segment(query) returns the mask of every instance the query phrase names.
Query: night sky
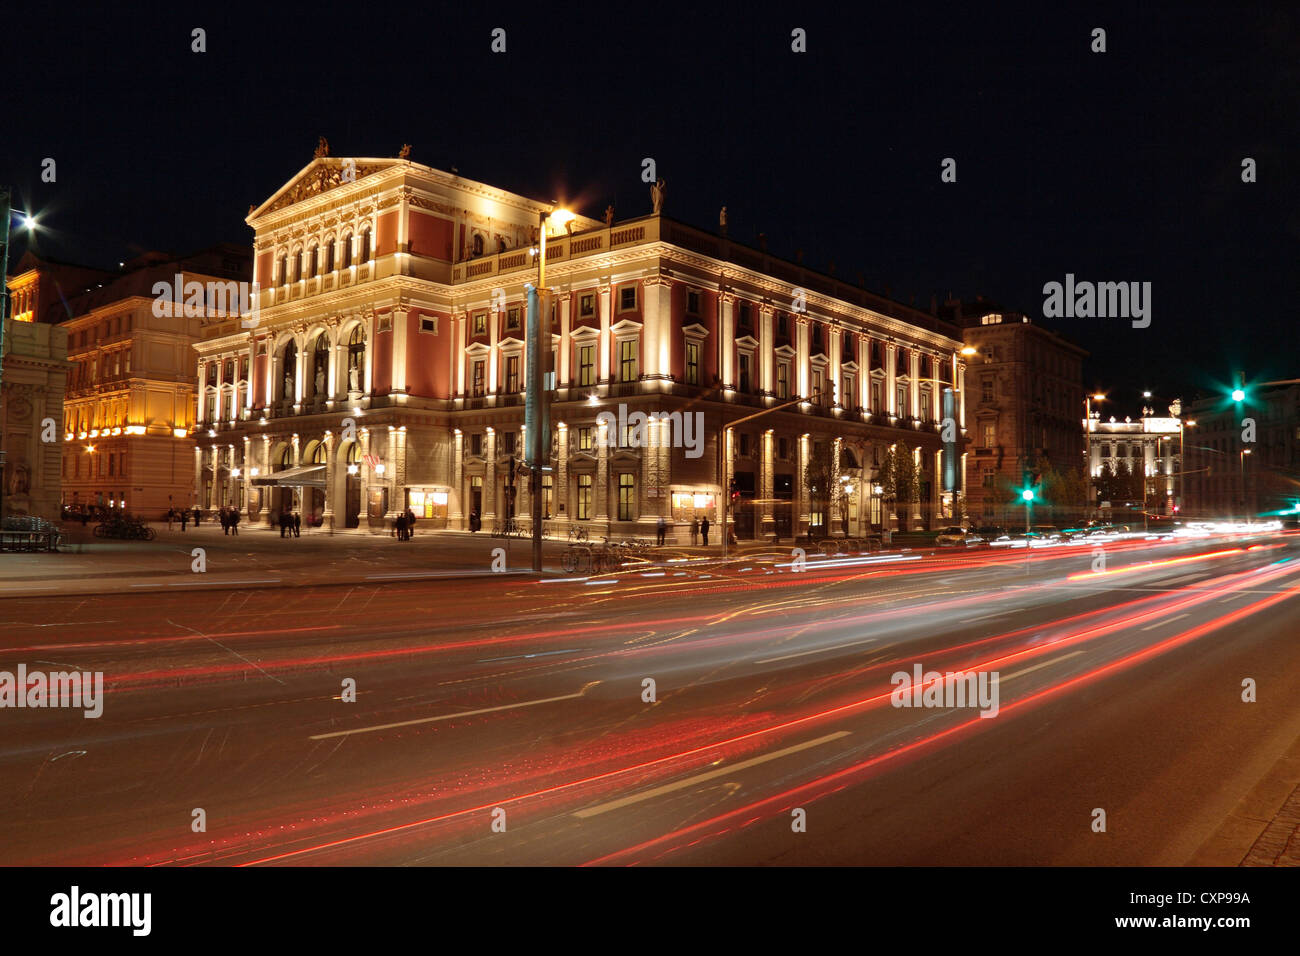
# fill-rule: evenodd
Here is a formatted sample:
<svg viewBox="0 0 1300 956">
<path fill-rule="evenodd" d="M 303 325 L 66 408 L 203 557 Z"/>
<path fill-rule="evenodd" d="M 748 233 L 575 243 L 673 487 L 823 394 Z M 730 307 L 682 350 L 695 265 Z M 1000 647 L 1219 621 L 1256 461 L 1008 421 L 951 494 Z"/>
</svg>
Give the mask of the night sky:
<svg viewBox="0 0 1300 956">
<path fill-rule="evenodd" d="M 1165 398 L 1223 384 L 1238 367 L 1252 380 L 1299 377 L 1300 231 L 1300 4 L 1199 6 L 1185 3 L 1045 4 L 883 8 L 876 4 L 521 4 L 456 5 L 313 4 L 276 7 L 106 5 L 87 12 L 28 6 L 10 21 L 0 173 L 49 228 L 35 249 L 57 259 L 108 267 L 147 248 L 187 253 L 223 240 L 252 244 L 243 218 L 309 161 L 320 134 L 336 156 L 393 156 L 409 141 L 413 160 L 541 199 L 558 199 L 597 219 L 610 201 L 623 219 L 651 211 L 640 160 L 652 156 L 667 184 L 666 215 L 712 230 L 725 203 L 732 239 L 755 244 L 763 231 L 772 252 L 825 269 L 928 309 L 931 295 L 987 298 L 1040 319 L 1045 281 L 1151 281 L 1153 324 L 1136 330 L 1124 318 L 1045 321 L 1092 352 L 1084 383 L 1119 399 L 1107 411 L 1137 414 L 1143 387 Z M 791 53 L 791 29 L 806 29 L 808 53 Z M 492 28 L 507 30 L 507 53 L 489 51 Z M 940 183 L 940 162 L 957 159 L 957 183 Z M 207 53 L 191 53 L 190 30 L 207 30 Z M 39 181 L 44 157 L 57 159 L 57 183 Z M 1092 28 L 1106 29 L 1107 53 L 1090 52 Z M 1257 183 L 1240 181 L 1244 157 L 1257 160 Z"/>
</svg>

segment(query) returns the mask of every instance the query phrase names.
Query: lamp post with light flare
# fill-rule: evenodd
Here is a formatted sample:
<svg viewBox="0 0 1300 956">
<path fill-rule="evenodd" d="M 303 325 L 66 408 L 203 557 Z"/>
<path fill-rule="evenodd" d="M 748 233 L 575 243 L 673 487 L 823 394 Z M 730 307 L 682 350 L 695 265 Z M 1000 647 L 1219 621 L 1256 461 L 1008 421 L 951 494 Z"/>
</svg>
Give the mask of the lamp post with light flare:
<svg viewBox="0 0 1300 956">
<path fill-rule="evenodd" d="M 11 205 L 12 187 L 0 186 L 0 217 L 3 223 L 0 229 L 0 396 L 2 396 L 3 376 L 4 334 L 9 315 L 10 298 L 7 283 L 10 231 L 10 223 L 13 212 Z M 5 467 L 5 454 L 3 444 L 3 426 L 4 418 L 2 405 L 0 405 L 0 521 L 3 521 L 4 507 Z M 21 227 L 33 232 L 37 224 L 35 217 L 28 213 L 22 213 Z"/>
</svg>

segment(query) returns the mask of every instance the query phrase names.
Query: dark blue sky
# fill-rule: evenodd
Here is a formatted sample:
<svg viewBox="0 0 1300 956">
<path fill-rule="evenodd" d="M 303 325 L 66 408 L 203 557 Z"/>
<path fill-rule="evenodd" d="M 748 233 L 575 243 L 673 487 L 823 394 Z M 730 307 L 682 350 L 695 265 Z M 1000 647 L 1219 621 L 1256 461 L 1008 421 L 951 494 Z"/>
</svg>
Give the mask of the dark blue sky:
<svg viewBox="0 0 1300 956">
<path fill-rule="evenodd" d="M 539 198 L 575 200 L 593 217 L 614 201 L 621 219 L 650 212 L 639 161 L 650 155 L 667 183 L 666 214 L 711 229 L 725 203 L 733 238 L 753 242 L 764 231 L 772 251 L 854 278 L 904 301 L 980 294 L 1039 317 L 1044 283 L 1065 278 L 1153 283 L 1153 324 L 1141 331 L 1123 320 L 1079 319 L 1048 323 L 1093 352 L 1086 384 L 1135 398 L 1144 386 L 1166 395 L 1227 381 L 1234 367 L 1254 378 L 1299 376 L 1300 262 L 1300 8 L 1295 4 L 1021 4 L 941 6 L 729 2 L 686 5 L 463 4 L 258 6 L 112 5 L 86 11 L 27 8 L 9 45 L 1 173 L 50 226 L 38 250 L 57 258 L 108 266 L 146 247 L 187 252 L 221 240 L 252 242 L 242 217 L 309 161 L 318 135 L 328 137 L 335 155 L 390 156 L 409 141 L 413 159 Z M 1258 161 L 1258 183 L 1242 184 L 1239 165 L 1247 155 Z M 190 53 L 190 29 L 206 28 L 208 53 Z M 940 183 L 942 158 L 957 159 L 958 183 Z M 1092 28 L 1106 28 L 1108 52 L 1089 52 Z M 807 30 L 808 53 L 791 53 L 790 30 Z M 492 28 L 507 30 L 507 53 L 489 52 Z M 40 183 L 40 162 L 57 159 L 58 182 Z"/>
</svg>

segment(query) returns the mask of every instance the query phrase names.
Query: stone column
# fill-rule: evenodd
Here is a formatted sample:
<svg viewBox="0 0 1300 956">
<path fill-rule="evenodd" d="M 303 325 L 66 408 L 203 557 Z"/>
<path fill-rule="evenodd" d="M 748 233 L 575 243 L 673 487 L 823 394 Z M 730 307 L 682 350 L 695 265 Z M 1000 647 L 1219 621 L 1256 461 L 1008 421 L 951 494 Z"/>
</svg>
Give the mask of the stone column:
<svg viewBox="0 0 1300 956">
<path fill-rule="evenodd" d="M 774 308 L 769 305 L 763 305 L 759 311 L 758 334 L 760 345 L 758 350 L 759 358 L 758 372 L 761 389 L 769 394 L 775 394 L 775 373 Z M 770 510 L 766 513 L 770 515 Z"/>
<path fill-rule="evenodd" d="M 736 387 L 734 368 L 735 362 L 735 351 L 734 346 L 735 334 L 735 307 L 736 297 L 730 293 L 721 293 L 722 328 L 721 336 L 722 366 L 720 373 L 723 384 L 730 387 Z"/>
<path fill-rule="evenodd" d="M 900 416 L 903 411 L 897 407 L 896 396 L 896 369 L 897 365 L 896 346 L 888 343 L 885 348 L 885 391 L 884 402 L 889 415 Z"/>
<path fill-rule="evenodd" d="M 451 490 L 448 505 L 448 528 L 458 528 L 466 531 L 466 516 L 463 506 L 464 501 L 465 479 L 463 454 L 464 440 L 462 431 L 458 428 L 453 430 L 452 439 L 453 459 L 450 480 Z"/>
<path fill-rule="evenodd" d="M 330 430 L 324 432 L 323 443 L 326 449 L 325 481 L 324 498 L 322 518 L 322 526 L 332 534 L 335 529 L 335 518 L 334 514 L 336 469 L 337 465 L 334 436 Z"/>
<path fill-rule="evenodd" d="M 569 493 L 568 462 L 568 451 L 569 431 L 565 423 L 558 423 L 557 428 L 557 453 L 558 457 L 553 486 L 553 511 L 557 533 L 566 533 L 573 520 L 572 510 L 574 501 Z M 563 504 L 563 511 L 559 510 Z"/>
<path fill-rule="evenodd" d="M 197 505 L 202 501 L 202 484 L 203 456 L 202 447 L 196 444 L 194 449 L 195 475 L 192 501 Z M 186 507 L 188 503 L 181 501 L 175 501 L 174 506 L 178 509 Z"/>
<path fill-rule="evenodd" d="M 773 501 L 774 491 L 774 435 L 772 429 L 767 429 L 762 434 L 759 495 L 762 500 L 760 534 L 766 536 L 774 534 L 775 527 Z"/>
<path fill-rule="evenodd" d="M 557 389 L 570 387 L 571 379 L 571 373 L 570 369 L 572 348 L 571 335 L 571 312 L 573 297 L 572 293 L 567 293 L 559 295 L 561 330 L 557 361 L 555 385 Z"/>
<path fill-rule="evenodd" d="M 808 533 L 809 511 L 809 502 L 806 484 L 806 474 L 809 451 L 809 436 L 805 434 L 799 437 L 798 442 L 797 466 L 794 478 L 795 490 L 795 500 L 793 504 L 792 531 L 795 537 Z"/>
<path fill-rule="evenodd" d="M 483 509 L 482 517 L 485 525 L 489 526 L 497 518 L 497 501 L 496 436 L 495 429 L 489 427 L 484 437 L 484 450 L 485 464 L 484 468 Z"/>
<path fill-rule="evenodd" d="M 610 355 L 611 335 L 610 329 L 611 323 L 611 300 L 612 290 L 610 284 L 606 283 L 601 285 L 599 292 L 600 303 L 599 307 L 600 321 L 598 383 L 604 384 L 609 382 L 611 359 Z"/>
<path fill-rule="evenodd" d="M 594 490 L 596 499 L 593 521 L 604 523 L 607 529 L 609 520 L 608 503 L 609 459 L 609 427 L 603 423 L 598 423 L 596 437 L 598 444 L 597 472 L 594 480 L 595 486 Z"/>
</svg>

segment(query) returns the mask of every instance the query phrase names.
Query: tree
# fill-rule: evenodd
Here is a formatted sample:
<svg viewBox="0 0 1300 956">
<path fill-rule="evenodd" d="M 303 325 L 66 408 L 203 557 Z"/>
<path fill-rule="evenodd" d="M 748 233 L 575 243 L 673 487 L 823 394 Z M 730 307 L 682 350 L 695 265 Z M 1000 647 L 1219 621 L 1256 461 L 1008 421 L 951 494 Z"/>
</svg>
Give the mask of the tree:
<svg viewBox="0 0 1300 956">
<path fill-rule="evenodd" d="M 917 469 L 911 450 L 904 445 L 890 447 L 881 464 L 879 479 L 885 499 L 894 502 L 895 512 L 898 502 L 910 503 L 917 500 L 919 495 L 919 483 Z"/>
<path fill-rule="evenodd" d="M 809 453 L 805 473 L 805 480 L 812 514 L 820 514 L 822 521 L 821 527 L 825 528 L 829 523 L 829 517 L 834 495 L 834 471 L 831 444 L 826 442 L 814 442 Z"/>
</svg>

